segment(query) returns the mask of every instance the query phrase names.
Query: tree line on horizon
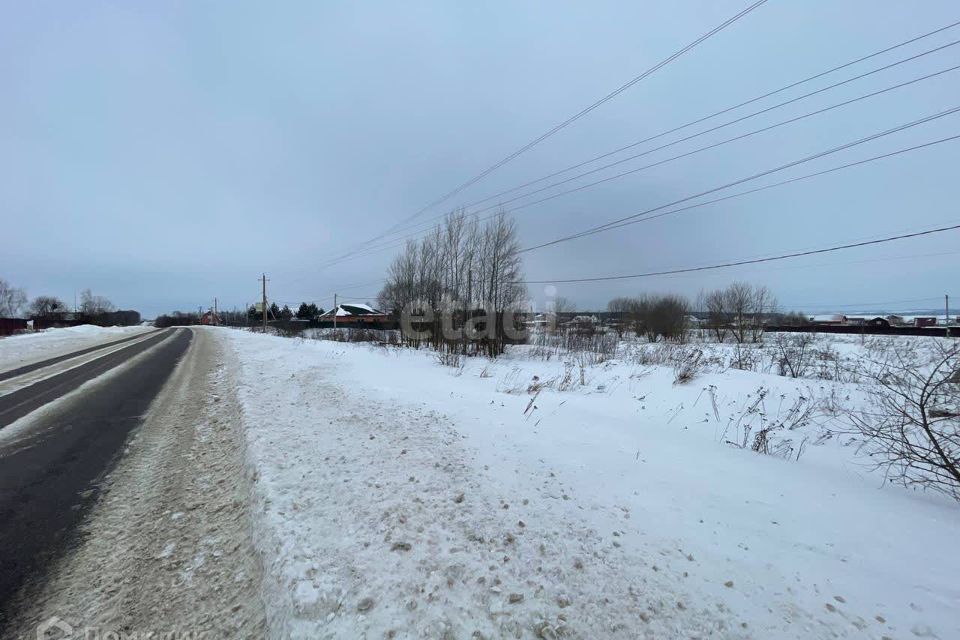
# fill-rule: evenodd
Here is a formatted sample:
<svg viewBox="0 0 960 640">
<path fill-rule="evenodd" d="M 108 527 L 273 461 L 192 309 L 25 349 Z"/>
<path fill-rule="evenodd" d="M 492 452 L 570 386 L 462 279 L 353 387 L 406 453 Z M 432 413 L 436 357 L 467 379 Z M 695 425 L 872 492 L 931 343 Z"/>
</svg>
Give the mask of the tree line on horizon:
<svg viewBox="0 0 960 640">
<path fill-rule="evenodd" d="M 107 297 L 95 294 L 88 288 L 81 291 L 76 309 L 72 309 L 59 297 L 48 295 L 39 295 L 29 302 L 26 291 L 22 288 L 14 286 L 4 279 L 0 279 L 0 317 L 13 318 L 25 314 L 31 320 L 54 324 L 82 322 L 92 324 L 129 325 L 138 324 L 141 320 L 139 312 L 132 310 L 119 310 Z"/>
</svg>

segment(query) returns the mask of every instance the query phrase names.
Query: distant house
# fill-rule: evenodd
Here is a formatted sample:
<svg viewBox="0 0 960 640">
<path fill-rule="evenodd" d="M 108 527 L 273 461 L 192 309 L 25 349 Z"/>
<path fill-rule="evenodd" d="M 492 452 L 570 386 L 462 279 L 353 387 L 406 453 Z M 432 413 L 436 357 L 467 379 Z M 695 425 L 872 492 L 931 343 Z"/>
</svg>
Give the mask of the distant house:
<svg viewBox="0 0 960 640">
<path fill-rule="evenodd" d="M 339 326 L 378 326 L 390 323 L 392 320 L 390 316 L 365 304 L 342 304 L 318 317 L 319 322 L 330 323 L 335 323 Z"/>
<path fill-rule="evenodd" d="M 847 316 L 840 314 L 827 314 L 823 315 L 818 315 L 810 316 L 809 320 L 812 324 L 819 325 L 843 325 L 847 323 Z"/>
<path fill-rule="evenodd" d="M 600 325 L 600 321 L 598 317 L 594 315 L 577 315 L 567 322 L 563 323 L 565 327 L 578 330 L 592 330 L 597 329 Z"/>
<path fill-rule="evenodd" d="M 896 326 L 900 326 L 905 324 L 903 316 L 897 315 L 889 315 L 884 318 L 888 321 L 889 325 Z"/>
<path fill-rule="evenodd" d="M 891 326 L 891 322 L 886 318 L 879 316 L 867 319 L 866 318 L 865 325 L 871 327 L 888 328 Z"/>
<path fill-rule="evenodd" d="M 925 317 L 919 316 L 914 318 L 914 327 L 929 327 L 937 325 L 937 317 Z"/>
<path fill-rule="evenodd" d="M 220 317 L 212 311 L 208 311 L 202 315 L 200 319 L 200 324 L 203 325 L 214 326 L 218 326 L 222 324 L 222 321 Z"/>
<path fill-rule="evenodd" d="M 556 325 L 557 319 L 556 314 L 550 312 L 545 313 L 538 313 L 534 315 L 523 323 L 530 329 L 536 328 L 551 327 Z"/>
</svg>

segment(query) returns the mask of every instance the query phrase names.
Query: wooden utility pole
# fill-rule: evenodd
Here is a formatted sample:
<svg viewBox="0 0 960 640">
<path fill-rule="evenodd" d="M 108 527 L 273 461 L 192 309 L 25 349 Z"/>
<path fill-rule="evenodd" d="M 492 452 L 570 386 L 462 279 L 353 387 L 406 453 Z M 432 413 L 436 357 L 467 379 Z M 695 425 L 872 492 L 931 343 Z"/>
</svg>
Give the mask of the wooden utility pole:
<svg viewBox="0 0 960 640">
<path fill-rule="evenodd" d="M 949 295 L 945 293 L 945 324 L 946 328 L 945 333 L 946 337 L 950 337 L 950 327 L 949 304 Z"/>
<path fill-rule="evenodd" d="M 220 325 L 219 324 L 218 311 L 218 302 L 216 296 L 214 299 L 214 311 L 213 324 L 216 326 Z"/>
<path fill-rule="evenodd" d="M 333 320 L 333 328 L 336 329 L 337 327 L 337 294 L 335 294 L 334 297 Z"/>
<path fill-rule="evenodd" d="M 467 305 L 468 317 L 472 317 L 472 267 L 468 271 L 467 294 Z"/>
<path fill-rule="evenodd" d="M 266 280 L 265 274 L 262 274 L 262 307 L 263 327 L 263 331 L 265 335 L 267 331 L 267 308 L 266 285 L 267 278 Z"/>
</svg>

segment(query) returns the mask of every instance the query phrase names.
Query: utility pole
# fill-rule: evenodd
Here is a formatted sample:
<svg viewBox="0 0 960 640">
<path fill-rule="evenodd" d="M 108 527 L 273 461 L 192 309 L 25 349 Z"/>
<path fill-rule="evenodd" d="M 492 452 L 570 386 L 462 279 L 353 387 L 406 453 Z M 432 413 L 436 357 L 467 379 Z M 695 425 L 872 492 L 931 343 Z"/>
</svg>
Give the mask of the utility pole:
<svg viewBox="0 0 960 640">
<path fill-rule="evenodd" d="M 945 315 L 946 333 L 946 337 L 950 337 L 950 327 L 949 304 L 949 295 L 945 293 Z"/>
<path fill-rule="evenodd" d="M 262 274 L 262 307 L 263 327 L 263 331 L 265 335 L 267 331 L 267 308 L 266 285 L 267 278 L 266 280 L 265 274 Z"/>
<path fill-rule="evenodd" d="M 216 296 L 214 299 L 214 313 L 213 322 L 215 326 L 219 326 L 218 309 L 218 302 Z"/>
<path fill-rule="evenodd" d="M 334 297 L 333 320 L 333 328 L 336 329 L 337 327 L 337 294 L 335 293 Z"/>
<path fill-rule="evenodd" d="M 467 305 L 468 317 L 472 317 L 472 267 L 468 271 L 467 296 Z"/>
</svg>

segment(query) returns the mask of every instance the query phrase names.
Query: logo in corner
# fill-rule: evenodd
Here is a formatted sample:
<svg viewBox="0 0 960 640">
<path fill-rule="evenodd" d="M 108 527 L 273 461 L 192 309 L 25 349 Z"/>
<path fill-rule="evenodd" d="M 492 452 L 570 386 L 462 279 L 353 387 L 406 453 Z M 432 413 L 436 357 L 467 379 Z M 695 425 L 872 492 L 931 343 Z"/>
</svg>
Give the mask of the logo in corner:
<svg viewBox="0 0 960 640">
<path fill-rule="evenodd" d="M 37 626 L 37 640 L 49 640 L 71 638 L 74 630 L 72 626 L 56 616 L 54 616 Z"/>
</svg>

